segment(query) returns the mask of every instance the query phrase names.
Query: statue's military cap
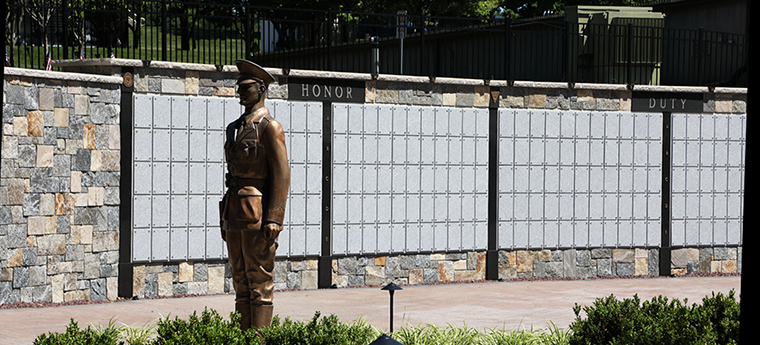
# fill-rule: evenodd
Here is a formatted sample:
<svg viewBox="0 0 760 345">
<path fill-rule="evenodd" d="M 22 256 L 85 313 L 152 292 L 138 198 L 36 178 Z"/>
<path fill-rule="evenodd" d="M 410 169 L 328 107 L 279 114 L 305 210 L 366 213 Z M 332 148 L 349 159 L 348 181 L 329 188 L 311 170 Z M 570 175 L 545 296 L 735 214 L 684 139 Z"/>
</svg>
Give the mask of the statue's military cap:
<svg viewBox="0 0 760 345">
<path fill-rule="evenodd" d="M 247 84 L 251 83 L 255 81 L 263 82 L 266 87 L 274 81 L 274 77 L 260 66 L 248 60 L 239 59 L 235 61 L 239 72 L 237 84 Z"/>
</svg>

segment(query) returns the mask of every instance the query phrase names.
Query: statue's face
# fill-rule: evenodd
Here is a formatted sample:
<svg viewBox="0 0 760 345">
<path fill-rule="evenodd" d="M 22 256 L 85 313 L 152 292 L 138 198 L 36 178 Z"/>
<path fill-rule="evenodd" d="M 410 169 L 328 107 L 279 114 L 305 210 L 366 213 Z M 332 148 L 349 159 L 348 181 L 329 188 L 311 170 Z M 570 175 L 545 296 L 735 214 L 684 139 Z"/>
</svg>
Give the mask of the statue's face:
<svg viewBox="0 0 760 345">
<path fill-rule="evenodd" d="M 260 101 L 263 93 L 263 86 L 257 82 L 251 83 L 238 85 L 238 89 L 237 91 L 240 100 L 240 104 L 247 108 L 247 107 L 251 107 L 256 104 Z"/>
</svg>

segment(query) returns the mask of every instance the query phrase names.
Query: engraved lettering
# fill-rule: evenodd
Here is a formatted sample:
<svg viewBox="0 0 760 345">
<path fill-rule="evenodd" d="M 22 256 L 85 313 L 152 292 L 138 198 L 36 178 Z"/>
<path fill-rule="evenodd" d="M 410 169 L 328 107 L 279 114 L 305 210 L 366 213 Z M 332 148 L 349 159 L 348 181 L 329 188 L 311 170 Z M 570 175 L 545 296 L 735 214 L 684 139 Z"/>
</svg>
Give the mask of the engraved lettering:
<svg viewBox="0 0 760 345">
<path fill-rule="evenodd" d="M 301 85 L 301 96 L 304 97 L 309 97 L 308 84 L 305 84 Z"/>
<path fill-rule="evenodd" d="M 331 97 L 332 92 L 332 88 L 329 86 L 325 85 L 324 89 L 325 93 L 325 97 L 327 98 Z"/>
<path fill-rule="evenodd" d="M 320 97 L 321 92 L 321 88 L 320 90 L 319 85 L 313 85 L 312 90 L 312 94 L 316 97 Z"/>
</svg>

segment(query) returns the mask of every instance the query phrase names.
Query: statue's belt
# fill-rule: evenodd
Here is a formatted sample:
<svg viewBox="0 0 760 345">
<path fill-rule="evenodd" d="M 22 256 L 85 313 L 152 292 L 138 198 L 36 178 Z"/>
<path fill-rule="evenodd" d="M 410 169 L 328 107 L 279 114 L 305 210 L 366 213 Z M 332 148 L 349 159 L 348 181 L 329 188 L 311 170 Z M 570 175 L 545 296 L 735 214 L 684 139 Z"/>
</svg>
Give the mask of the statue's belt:
<svg viewBox="0 0 760 345">
<path fill-rule="evenodd" d="M 268 179 L 247 178 L 243 178 L 232 176 L 227 174 L 225 182 L 225 185 L 229 188 L 241 187 L 248 186 L 253 186 L 260 190 L 266 185 Z"/>
</svg>

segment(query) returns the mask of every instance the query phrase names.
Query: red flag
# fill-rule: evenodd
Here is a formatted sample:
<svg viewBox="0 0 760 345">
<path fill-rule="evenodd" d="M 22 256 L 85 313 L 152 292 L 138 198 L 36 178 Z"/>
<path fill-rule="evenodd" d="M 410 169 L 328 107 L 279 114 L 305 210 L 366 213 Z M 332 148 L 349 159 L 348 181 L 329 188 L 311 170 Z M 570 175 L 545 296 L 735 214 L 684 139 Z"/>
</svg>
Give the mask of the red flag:
<svg viewBox="0 0 760 345">
<path fill-rule="evenodd" d="M 80 55 L 79 58 L 80 60 L 85 59 L 85 50 L 83 47 L 80 51 Z"/>
<path fill-rule="evenodd" d="M 8 51 L 6 46 L 5 53 L 5 66 L 12 67 L 12 65 L 9 56 Z"/>
<path fill-rule="evenodd" d="M 46 60 L 46 68 L 44 68 L 48 71 L 52 71 L 52 61 L 51 54 L 48 50 Z"/>
<path fill-rule="evenodd" d="M 111 47 L 110 52 L 110 58 L 113 59 L 115 58 L 115 55 L 113 50 Z"/>
</svg>

